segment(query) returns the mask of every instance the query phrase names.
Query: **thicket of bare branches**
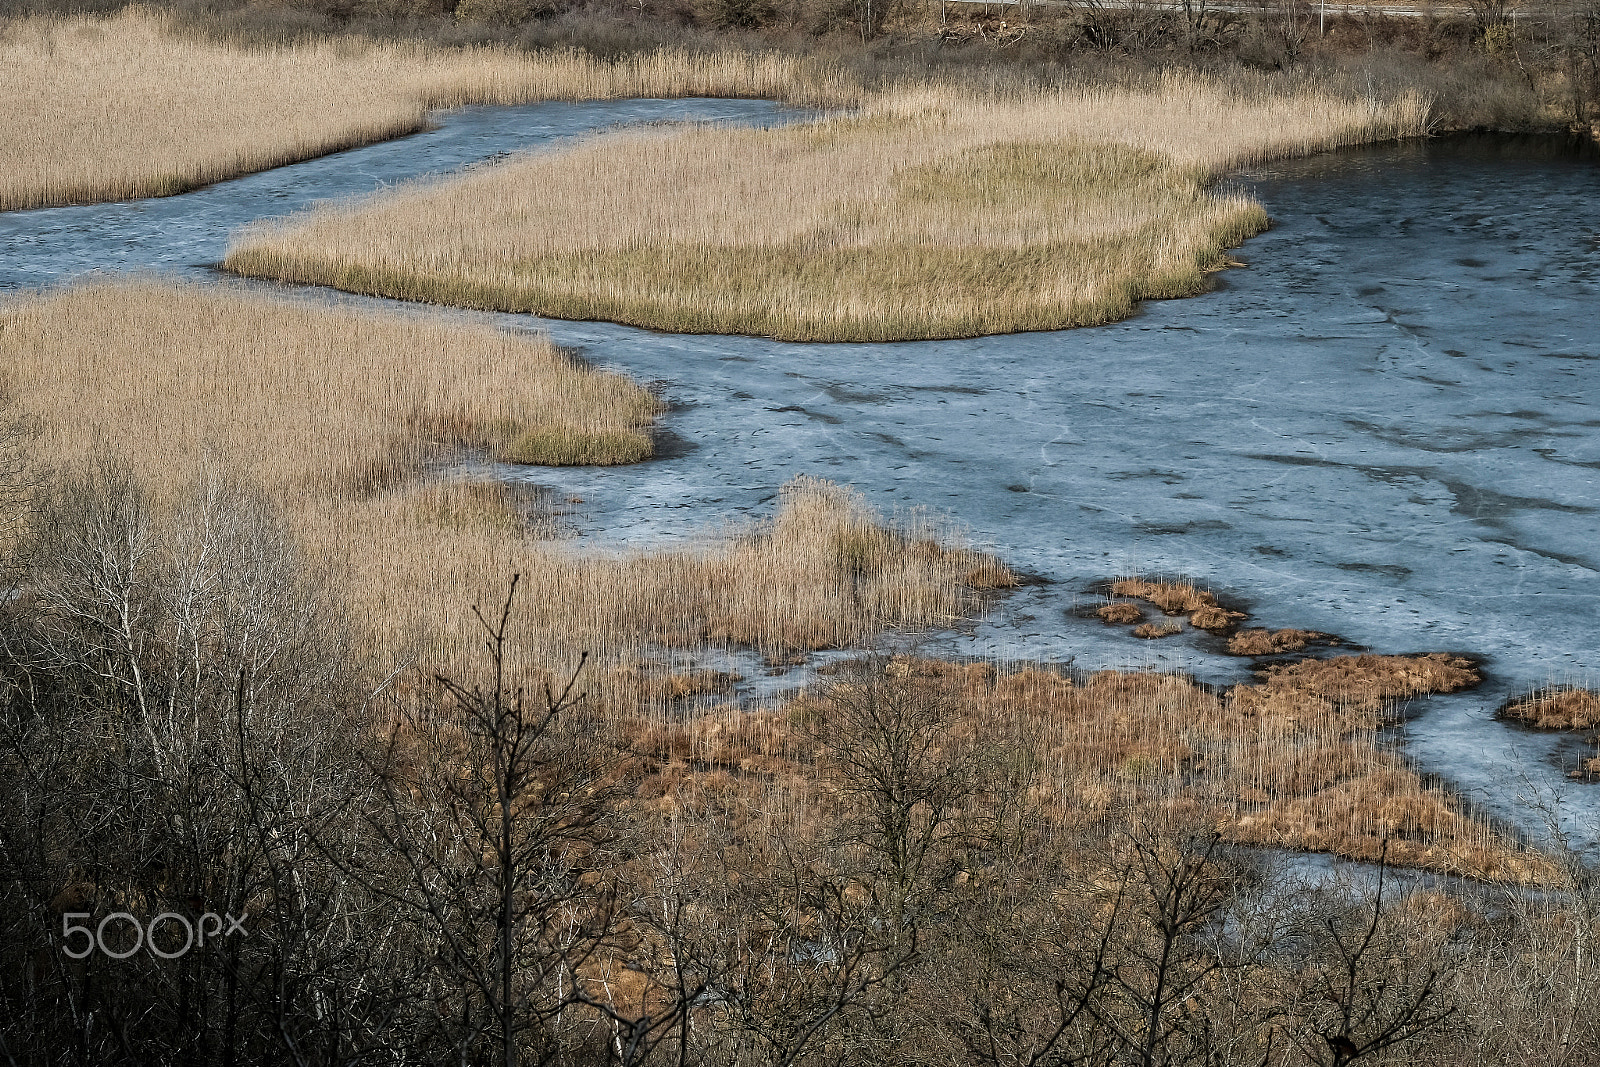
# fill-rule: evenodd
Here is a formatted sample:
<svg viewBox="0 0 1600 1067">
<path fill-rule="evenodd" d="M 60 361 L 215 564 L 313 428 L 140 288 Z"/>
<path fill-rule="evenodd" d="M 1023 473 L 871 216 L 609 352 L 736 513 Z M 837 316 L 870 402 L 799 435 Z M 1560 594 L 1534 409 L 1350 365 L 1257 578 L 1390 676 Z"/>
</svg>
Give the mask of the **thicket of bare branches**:
<svg viewBox="0 0 1600 1067">
<path fill-rule="evenodd" d="M 200 478 L 177 506 L 158 504 L 116 463 L 48 478 L 27 462 L 27 427 L 6 422 L 0 445 L 8 593 L 0 613 L 0 1062 L 23 1064 L 260 1064 L 999 1065 L 1584 1064 L 1600 1058 L 1595 952 L 1600 949 L 1600 890 L 1592 864 L 1572 850 L 1555 856 L 1556 883 L 1541 891 L 1430 884 L 1381 864 L 1331 874 L 1293 857 L 1232 846 L 1175 796 L 1169 805 L 1062 822 L 1028 732 L 1001 715 L 974 731 L 958 713 L 958 692 L 893 660 L 865 659 L 836 673 L 794 712 L 792 738 L 813 777 L 696 794 L 664 807 L 636 789 L 648 759 L 584 695 L 584 664 L 523 663 L 507 610 L 484 606 L 482 671 L 473 676 L 376 678 L 355 657 L 335 575 L 304 556 L 261 494 L 218 471 Z M 182 933 L 224 915 L 202 945 Z"/>
</svg>

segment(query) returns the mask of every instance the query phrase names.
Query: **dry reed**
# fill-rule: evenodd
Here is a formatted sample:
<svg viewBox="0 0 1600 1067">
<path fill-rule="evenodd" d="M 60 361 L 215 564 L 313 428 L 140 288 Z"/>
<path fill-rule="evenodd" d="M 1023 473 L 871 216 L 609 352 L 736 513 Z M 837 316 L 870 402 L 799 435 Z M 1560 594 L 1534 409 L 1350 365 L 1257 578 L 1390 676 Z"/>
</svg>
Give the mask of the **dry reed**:
<svg viewBox="0 0 1600 1067">
<path fill-rule="evenodd" d="M 1053 818 L 1071 826 L 1110 820 L 1114 825 L 1151 811 L 1183 812 L 1188 819 L 1209 822 L 1234 841 L 1375 860 L 1386 846 L 1389 861 L 1402 865 L 1517 883 L 1538 882 L 1554 873 L 1544 856 L 1514 844 L 1465 811 L 1450 793 L 1427 784 L 1377 739 L 1390 707 L 1383 699 L 1342 701 L 1287 683 L 1303 675 L 1289 672 L 1266 684 L 1239 685 L 1221 694 L 1174 675 L 1105 671 L 1077 681 L 1047 669 L 998 672 L 989 665 L 897 660 L 887 667 L 953 693 L 962 712 L 948 733 L 952 747 L 1005 735 L 1026 737 L 1040 771 L 1028 797 Z M 665 813 L 741 792 L 761 799 L 763 817 L 772 817 L 772 798 L 800 798 L 817 775 L 812 753 L 790 729 L 793 716 L 806 714 L 806 701 L 760 714 L 727 707 L 688 719 L 655 717 L 636 721 L 632 732 L 651 773 L 640 793 L 648 806 Z M 1365 657 L 1375 693 L 1393 692 L 1392 678 L 1416 674 L 1415 657 Z"/>
<path fill-rule="evenodd" d="M 1134 627 L 1132 631 L 1134 637 L 1145 639 L 1158 639 L 1175 635 L 1181 632 L 1183 628 L 1181 624 L 1172 622 L 1147 622 Z"/>
<path fill-rule="evenodd" d="M 1130 624 L 1142 622 L 1144 618 L 1143 611 L 1135 605 L 1125 602 L 1112 602 L 1099 607 L 1095 613 L 1098 618 L 1109 624 Z"/>
<path fill-rule="evenodd" d="M 0 383 L 46 422 L 41 454 L 71 465 L 106 447 L 129 455 L 139 477 L 160 494 L 179 491 L 207 450 L 279 498 L 314 491 L 358 495 L 407 481 L 447 448 L 468 448 L 516 463 L 627 463 L 651 455 L 649 428 L 661 405 L 648 391 L 622 377 L 582 367 L 546 341 L 485 329 L 441 326 L 381 315 L 297 305 L 250 295 L 166 284 L 135 283 L 78 287 L 0 309 Z"/>
<path fill-rule="evenodd" d="M 1518 700 L 1510 702 L 1501 712 L 1507 718 L 1539 729 L 1552 730 L 1588 730 L 1600 725 L 1600 694 L 1577 686 L 1558 686 L 1530 693 Z"/>
<path fill-rule="evenodd" d="M 1113 595 L 1130 597 L 1151 603 L 1169 615 L 1186 614 L 1217 606 L 1217 600 L 1211 592 L 1200 589 L 1188 582 L 1167 582 L 1133 578 L 1115 581 L 1110 589 Z"/>
<path fill-rule="evenodd" d="M 1236 626 L 1238 620 L 1246 618 L 1247 614 L 1219 604 L 1212 593 L 1197 588 L 1190 583 L 1153 581 L 1132 578 L 1115 581 L 1111 591 L 1115 595 L 1144 600 L 1155 605 L 1168 615 L 1187 614 L 1191 625 L 1198 629 L 1219 634 L 1230 633 Z M 1136 629 L 1135 636 L 1163 636 L 1141 633 Z"/>
<path fill-rule="evenodd" d="M 284 505 L 296 532 L 315 553 L 342 566 L 352 613 L 364 623 L 374 651 L 450 670 L 468 671 L 477 639 L 469 608 L 494 603 L 518 572 L 525 588 L 514 632 L 527 669 L 557 668 L 593 652 L 597 695 L 626 704 L 647 694 L 638 663 L 664 648 L 698 649 L 708 644 L 752 646 L 774 658 L 856 642 L 884 628 L 944 625 L 974 610 L 980 591 L 1014 582 L 1000 562 L 954 543 L 950 532 L 917 513 L 885 523 L 848 490 L 805 478 L 786 487 L 777 516 L 671 553 L 584 554 L 551 541 L 537 501 L 511 488 L 429 479 L 430 463 L 466 448 L 512 459 L 629 461 L 649 452 L 646 428 L 660 406 L 646 390 L 618 376 L 579 366 L 547 342 L 480 328 L 450 327 L 167 284 L 86 286 L 16 303 L 0 311 L 0 381 L 42 425 L 41 454 L 68 465 L 104 452 L 124 457 L 158 499 L 171 499 L 188 485 L 198 464 L 211 461 L 263 486 Z M 528 440 L 562 442 L 556 454 L 529 455 Z"/>
<path fill-rule="evenodd" d="M 280 47 L 229 45 L 175 32 L 166 16 L 133 8 L 111 18 L 0 19 L 0 148 L 0 210 L 162 195 L 424 128 L 427 110 L 471 104 L 507 104 L 549 99 L 706 96 L 755 96 L 823 103 L 850 99 L 846 83 L 805 60 L 775 55 L 656 53 L 607 62 L 575 51 L 530 55 L 499 47 L 456 49 L 329 38 Z"/>
<path fill-rule="evenodd" d="M 1199 293 L 1228 249 L 1266 226 L 1266 214 L 1245 196 L 1208 190 L 1208 180 L 1233 167 L 1266 159 L 1424 132 L 1427 107 L 1413 96 L 1380 105 L 1268 79 L 1230 83 L 1171 74 L 1155 90 L 1056 90 L 1001 97 L 935 87 L 886 93 L 857 112 L 797 128 L 620 133 L 561 153 L 528 155 L 476 173 L 321 209 L 247 234 L 230 251 L 225 265 L 245 274 L 318 283 L 385 296 L 581 319 L 601 318 L 675 331 L 750 333 L 799 340 L 896 340 L 1054 329 L 1106 322 L 1128 315 L 1139 300 Z"/>
<path fill-rule="evenodd" d="M 1396 701 L 1427 693 L 1449 693 L 1477 686 L 1482 677 L 1472 660 L 1443 653 L 1408 656 L 1366 654 L 1302 660 L 1294 663 L 1269 666 L 1259 672 L 1264 680 L 1264 689 L 1304 693 L 1339 704 L 1366 709 L 1379 709 Z"/>
<path fill-rule="evenodd" d="M 789 662 L 795 653 L 850 646 L 887 628 L 947 626 L 977 609 L 981 590 L 1011 585 L 1014 579 L 997 561 L 955 544 L 951 534 L 917 514 L 887 524 L 848 490 L 814 479 L 801 479 L 785 487 L 773 519 L 727 530 L 680 551 L 601 553 L 529 539 L 508 539 L 495 526 L 444 528 L 416 524 L 408 491 L 326 511 L 305 520 L 313 543 L 327 543 L 354 526 L 374 544 L 352 558 L 360 614 L 377 621 L 379 647 L 407 649 L 426 662 L 467 670 L 475 632 L 469 609 L 473 597 L 487 605 L 520 572 L 525 593 L 516 606 L 513 627 L 518 647 L 533 655 L 524 665 L 572 663 L 585 650 L 596 663 L 595 692 L 607 703 L 627 707 L 636 697 L 629 692 L 647 661 L 671 657 L 671 650 L 692 655 L 710 646 L 754 648 L 775 662 Z"/>
<path fill-rule="evenodd" d="M 1240 631 L 1230 638 L 1227 648 L 1230 654 L 1240 656 L 1264 656 L 1304 650 L 1308 644 L 1332 641 L 1329 636 L 1318 632 L 1294 629 L 1271 631 L 1264 628 L 1254 628 Z"/>
</svg>

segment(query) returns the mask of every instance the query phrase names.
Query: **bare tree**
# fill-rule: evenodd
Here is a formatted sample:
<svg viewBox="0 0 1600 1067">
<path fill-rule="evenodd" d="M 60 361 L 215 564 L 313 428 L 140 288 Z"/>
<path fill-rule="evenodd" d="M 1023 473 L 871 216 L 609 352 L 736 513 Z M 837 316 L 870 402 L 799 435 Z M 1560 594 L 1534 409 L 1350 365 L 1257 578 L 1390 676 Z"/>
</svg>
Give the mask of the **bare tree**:
<svg viewBox="0 0 1600 1067">
<path fill-rule="evenodd" d="M 730 929 L 732 886 L 736 878 L 731 842 L 722 832 L 726 826 L 714 812 L 698 819 L 679 814 L 668 820 L 662 835 L 652 835 L 632 866 L 626 922 L 632 935 L 623 946 L 625 951 L 600 964 L 598 989 L 591 993 L 580 988 L 579 996 L 608 1022 L 611 1031 L 609 1055 L 623 1067 L 648 1061 L 659 1048 L 668 1049 L 665 1059 L 682 1067 L 698 1061 L 704 1045 L 695 1016 L 719 1011 L 737 968 L 730 960 L 729 945 L 739 943 L 738 933 Z M 612 978 L 633 979 L 638 989 L 629 997 Z"/>
<path fill-rule="evenodd" d="M 1371 898 L 1359 909 L 1337 904 L 1312 927 L 1314 936 L 1308 951 L 1315 967 L 1300 999 L 1300 1026 L 1287 1029 L 1290 1039 L 1315 1063 L 1340 1067 L 1438 1031 L 1457 1011 L 1445 995 L 1448 960 L 1432 935 L 1399 917 L 1385 896 L 1390 878 L 1385 841 Z"/>
<path fill-rule="evenodd" d="M 959 923 L 934 935 L 936 946 L 930 953 L 934 995 L 945 1008 L 940 1021 L 969 1061 L 991 1067 L 1064 1067 L 1105 1062 L 1114 1048 L 1114 1035 L 1096 1019 L 1110 990 L 1111 956 L 1124 910 L 1124 886 L 1120 886 L 1107 907 L 1097 913 L 1095 897 L 1066 891 L 1070 880 L 1047 864 L 1034 874 L 995 880 L 961 911 Z"/>
<path fill-rule="evenodd" d="M 287 1054 L 270 1022 L 296 1015 L 301 1002 L 288 991 L 316 990 L 315 982 L 293 980 L 327 971 L 329 915 L 349 916 L 346 900 L 310 889 L 326 873 L 313 870 L 297 820 L 349 785 L 352 705 L 347 646 L 327 583 L 307 566 L 262 496 L 212 471 L 174 508 L 152 504 L 125 466 L 106 459 L 46 493 L 34 522 L 28 571 L 6 632 L 0 740 L 10 807 L 1 832 L 3 870 L 22 907 L 8 918 L 42 954 L 31 996 L 52 1011 L 33 1014 L 34 1034 L 53 1032 L 85 1062 L 264 1059 Z M 63 951 L 63 912 L 128 914 L 113 931 L 126 942 L 134 924 L 163 932 L 128 960 Z M 254 922 L 256 933 L 192 944 L 194 925 L 208 911 Z M 266 832 L 254 834 L 267 781 L 287 814 Z M 332 1024 L 327 1014 L 309 1010 L 298 1034 Z"/>
<path fill-rule="evenodd" d="M 920 678 L 906 662 L 875 657 L 850 667 L 831 681 L 797 720 L 798 731 L 816 746 L 843 816 L 833 831 L 833 840 L 859 857 L 858 880 L 890 931 L 909 929 L 934 901 L 935 880 L 952 849 L 972 839 L 971 817 L 981 786 L 977 748 L 954 731 L 957 707 L 947 685 L 938 679 Z"/>
<path fill-rule="evenodd" d="M 562 1014 L 582 1002 L 581 988 L 598 953 L 614 936 L 615 904 L 606 884 L 615 825 L 615 754 L 581 706 L 585 695 L 575 687 L 584 662 L 560 685 L 545 682 L 536 700 L 511 682 L 509 628 L 517 584 L 515 578 L 497 618 L 479 614 L 490 669 L 484 685 L 469 685 L 440 674 L 425 701 L 399 709 L 374 764 L 376 802 L 362 816 L 378 848 L 372 857 L 344 859 L 361 882 L 399 906 L 436 960 L 436 1023 L 460 1059 L 505 1064 L 548 1061 L 556 1055 Z"/>
</svg>

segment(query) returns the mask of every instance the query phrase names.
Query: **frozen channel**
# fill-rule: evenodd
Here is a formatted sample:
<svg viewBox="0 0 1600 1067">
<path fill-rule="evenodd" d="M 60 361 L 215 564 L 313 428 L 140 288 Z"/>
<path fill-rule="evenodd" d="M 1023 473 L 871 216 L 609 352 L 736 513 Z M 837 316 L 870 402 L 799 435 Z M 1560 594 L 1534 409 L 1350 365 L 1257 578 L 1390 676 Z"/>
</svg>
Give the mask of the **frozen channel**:
<svg viewBox="0 0 1600 1067">
<path fill-rule="evenodd" d="M 781 483 L 803 472 L 852 484 L 883 510 L 923 506 L 948 515 L 976 541 L 1036 578 L 967 632 L 930 637 L 929 651 L 1102 666 L 1152 665 L 1223 682 L 1243 677 L 1249 665 L 1186 637 L 1151 643 L 1072 614 L 1097 579 L 1132 572 L 1190 575 L 1254 612 L 1253 624 L 1320 629 L 1383 652 L 1454 650 L 1484 658 L 1491 679 L 1477 691 L 1420 705 L 1405 734 L 1416 762 L 1509 817 L 1515 793 L 1564 788 L 1577 811 L 1600 812 L 1600 786 L 1566 785 L 1577 743 L 1511 729 L 1492 719 L 1501 701 L 1536 684 L 1600 680 L 1600 165 L 1550 141 L 1461 138 L 1324 155 L 1236 176 L 1266 204 L 1275 226 L 1236 253 L 1248 266 L 1221 274 L 1215 293 L 1148 305 L 1129 322 L 1092 329 L 910 344 L 802 345 L 739 337 L 663 335 L 616 325 L 485 315 L 472 318 L 548 332 L 592 361 L 656 384 L 671 406 L 664 457 L 632 468 L 529 470 L 514 474 L 586 502 L 572 518 L 588 545 L 667 543 L 735 517 L 766 514 Z M 95 271 L 155 270 L 208 278 L 232 231 L 247 222 L 625 122 L 700 120 L 771 123 L 805 116 L 757 101 L 631 101 L 468 110 L 440 116 L 437 130 L 160 200 L 0 214 L 0 289 L 57 285 Z"/>
</svg>

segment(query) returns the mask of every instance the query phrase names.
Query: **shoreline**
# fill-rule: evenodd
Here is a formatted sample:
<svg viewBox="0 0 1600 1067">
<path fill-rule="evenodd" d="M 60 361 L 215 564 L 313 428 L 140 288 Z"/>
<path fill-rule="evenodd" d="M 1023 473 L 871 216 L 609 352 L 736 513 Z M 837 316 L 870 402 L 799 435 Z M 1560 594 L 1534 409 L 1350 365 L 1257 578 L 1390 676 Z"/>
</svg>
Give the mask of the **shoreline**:
<svg viewBox="0 0 1600 1067">
<path fill-rule="evenodd" d="M 1374 146 L 1368 146 L 1364 145 L 1362 146 L 1351 146 L 1351 148 L 1335 150 L 1333 151 L 1343 151 L 1360 150 L 1364 151 L 1369 149 L 1369 147 L 1376 147 Z"/>
</svg>

